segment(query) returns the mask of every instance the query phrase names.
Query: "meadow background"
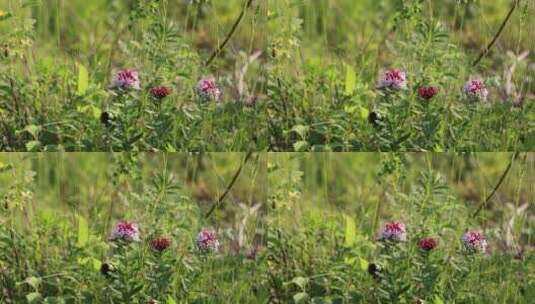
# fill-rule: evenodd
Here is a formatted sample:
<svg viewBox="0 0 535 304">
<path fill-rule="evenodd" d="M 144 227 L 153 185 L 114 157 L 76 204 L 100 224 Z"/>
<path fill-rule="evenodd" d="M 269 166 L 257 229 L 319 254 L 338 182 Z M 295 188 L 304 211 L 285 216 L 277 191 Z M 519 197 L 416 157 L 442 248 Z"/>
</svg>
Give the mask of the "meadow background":
<svg viewBox="0 0 535 304">
<path fill-rule="evenodd" d="M 532 102 L 534 98 L 534 43 L 531 33 L 535 27 L 535 8 L 532 1 L 421 1 L 371 1 L 331 0 L 301 1 L 273 0 L 268 21 L 271 63 L 268 73 L 269 122 L 275 150 L 320 151 L 328 150 L 343 151 L 421 151 L 465 150 L 474 151 L 529 151 L 533 144 L 533 111 Z M 399 94 L 384 93 L 376 88 L 383 71 L 394 68 L 407 72 L 408 90 Z M 462 86 L 471 78 L 482 78 L 489 89 L 489 105 L 471 104 L 462 98 Z M 518 5 L 493 48 L 479 63 L 474 64 L 477 57 L 493 38 L 513 3 Z M 435 85 L 440 91 L 431 101 L 423 101 L 418 97 L 417 87 Z"/>
<path fill-rule="evenodd" d="M 263 255 L 265 239 L 266 191 L 265 156 L 253 155 L 226 198 L 209 217 L 208 212 L 225 190 L 246 155 L 237 153 L 201 155 L 189 154 L 102 154 L 98 153 L 30 154 L 7 153 L 0 155 L 0 171 L 2 206 L 0 216 L 0 303 L 254 303 L 268 299 L 268 293 L 261 283 L 265 267 Z M 111 232 L 116 223 L 125 220 L 139 224 L 141 242 L 126 246 L 110 241 Z M 220 248 L 217 254 L 202 253 L 196 248 L 195 239 L 200 230 L 206 228 L 216 230 Z M 162 253 L 155 252 L 150 245 L 151 240 L 162 237 L 172 240 L 171 247 Z M 109 273 L 103 274 L 103 264 L 112 265 Z"/>
<path fill-rule="evenodd" d="M 534 226 L 533 179 L 534 155 L 505 153 L 448 154 L 440 153 L 287 153 L 269 155 L 268 170 L 270 174 L 270 190 L 269 195 L 271 232 L 268 239 L 269 257 L 269 284 L 276 303 L 529 303 L 535 292 Z M 489 245 L 487 253 L 468 254 L 463 248 L 461 237 L 468 229 L 480 230 L 485 236 Z M 379 241 L 383 224 L 389 221 L 400 221 L 407 226 L 408 241 L 396 244 Z M 438 240 L 438 246 L 428 253 L 416 247 L 419 239 L 432 237 Z M 491 197 L 491 194 L 506 171 L 503 181 Z"/>
<path fill-rule="evenodd" d="M 240 153 L 188 154 L 8 153 L 0 155 L 0 301 L 8 303 L 148 303 L 164 303 L 445 303 L 529 303 L 535 292 L 534 224 L 534 177 L 535 156 L 531 153 L 422 154 L 416 153 L 310 153 L 244 154 Z M 111 231 L 119 220 L 132 221 L 140 225 L 140 241 L 124 247 L 110 240 Z M 383 223 L 393 220 L 407 224 L 408 242 L 389 245 L 378 240 Z M 222 247 L 218 252 L 207 254 L 198 251 L 195 244 L 196 235 L 203 228 L 214 228 Z M 469 228 L 481 231 L 489 243 L 487 252 L 470 252 L 464 249 L 460 238 Z M 419 238 L 433 237 L 439 240 L 439 246 L 428 253 L 415 246 Z M 173 244 L 161 254 L 151 248 L 150 241 L 159 237 L 171 238 Z M 109 274 L 102 274 L 103 264 L 114 265 Z M 369 271 L 377 265 L 381 271 Z M 218 203 L 228 188 L 228 195 Z"/>
<path fill-rule="evenodd" d="M 169 1 L 165 0 L 89 1 L 42 0 L 33 1 L 2 0 L 0 4 L 0 43 L 2 51 L 0 69 L 2 76 L 0 80 L 1 150 L 32 151 L 50 150 L 99 151 L 121 150 L 244 151 L 257 140 L 266 142 L 266 136 L 260 136 L 262 120 L 254 107 L 249 106 L 265 95 L 263 72 L 266 44 L 265 20 L 267 5 L 265 1 L 256 1 L 245 11 L 245 1 Z M 142 90 L 120 98 L 109 89 L 113 72 L 125 68 L 138 70 Z M 214 76 L 223 92 L 224 107 L 198 102 L 195 90 L 198 80 Z M 206 65 L 208 59 L 223 41 L 242 11 L 245 15 L 229 42 L 210 65 Z M 172 89 L 173 95 L 158 103 L 149 95 L 149 88 L 162 85 Z M 103 122 L 103 112 L 110 118 L 112 128 Z M 258 129 L 250 129 L 250 125 L 258 125 Z"/>
<path fill-rule="evenodd" d="M 0 149 L 4 151 L 238 151 L 445 151 L 529 151 L 535 146 L 533 121 L 534 77 L 534 44 L 531 33 L 535 30 L 534 5 L 530 0 L 464 1 L 385 0 L 373 1 L 332 0 L 212 1 L 127 0 L 123 1 L 0 0 Z M 409 90 L 396 94 L 385 94 L 376 88 L 381 72 L 390 68 L 398 68 L 407 72 Z M 140 73 L 141 91 L 124 94 L 109 89 L 112 73 L 121 68 L 135 69 Z M 195 89 L 198 80 L 214 76 L 223 93 L 220 102 L 200 102 Z M 470 102 L 461 94 L 464 83 L 472 78 L 482 78 L 490 92 L 488 102 Z M 517 5 L 495 44 L 479 63 L 472 64 L 498 31 L 513 4 Z M 440 93 L 429 102 L 418 98 L 417 87 L 435 85 Z M 150 87 L 166 85 L 173 93 L 161 101 L 151 97 Z M 227 36 L 229 41 L 220 52 L 215 52 Z M 232 32 L 237 19 L 241 21 Z"/>
</svg>

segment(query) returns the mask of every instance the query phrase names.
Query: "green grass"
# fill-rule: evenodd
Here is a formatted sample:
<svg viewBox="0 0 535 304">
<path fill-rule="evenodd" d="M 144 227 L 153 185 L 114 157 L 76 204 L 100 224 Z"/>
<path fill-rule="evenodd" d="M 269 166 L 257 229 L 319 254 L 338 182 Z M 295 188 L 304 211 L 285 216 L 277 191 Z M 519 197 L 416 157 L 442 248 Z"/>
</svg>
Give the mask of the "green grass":
<svg viewBox="0 0 535 304">
<path fill-rule="evenodd" d="M 164 303 L 380 303 L 424 301 L 434 303 L 529 303 L 535 292 L 534 228 L 533 213 L 534 154 L 528 153 L 425 154 L 320 153 L 252 154 L 250 158 L 241 153 L 188 154 L 4 153 L 0 157 L 0 303 L 146 303 L 152 298 Z M 139 223 L 141 242 L 127 244 L 110 240 L 111 231 L 117 222 L 124 219 Z M 407 224 L 408 242 L 393 244 L 377 240 L 382 224 L 390 220 L 399 220 Z M 211 227 L 217 231 L 221 246 L 217 253 L 201 254 L 195 246 L 196 235 L 204 227 Z M 486 253 L 468 253 L 459 240 L 467 229 L 480 229 L 490 244 Z M 172 246 L 161 255 L 150 248 L 150 241 L 158 237 L 171 238 Z M 429 253 L 422 252 L 415 244 L 423 237 L 437 237 L 440 245 Z M 380 265 L 383 271 L 375 278 L 367 272 L 370 264 Z M 99 271 L 104 262 L 113 266 L 108 277 Z M 230 189 L 226 198 L 217 204 L 226 189 Z M 235 184 L 230 182 L 241 166 Z M 214 213 L 207 215 L 212 206 L 216 206 Z"/>
<path fill-rule="evenodd" d="M 506 151 L 529 150 L 533 146 L 531 125 L 533 92 L 533 69 L 528 67 L 533 60 L 533 51 L 513 71 L 510 83 L 515 83 L 516 92 L 506 96 L 502 94 L 506 81 L 503 74 L 512 64 L 510 55 L 532 50 L 534 44 L 527 31 L 535 26 L 531 17 L 534 5 L 528 1 L 521 2 L 495 45 L 479 65 L 473 66 L 472 62 L 491 40 L 507 13 L 510 1 L 443 1 L 439 3 L 431 1 L 281 1 L 273 1 L 268 23 L 271 33 L 271 61 L 268 86 L 270 131 L 276 140 L 273 149 L 281 151 L 293 150 L 336 151 L 437 151 L 452 150 L 475 151 Z M 376 89 L 380 72 L 391 67 L 406 70 L 408 77 L 408 90 L 399 94 L 385 94 Z M 462 98 L 461 89 L 470 77 L 483 77 L 490 89 L 489 105 L 471 104 Z M 417 95 L 417 88 L 423 85 L 437 85 L 441 93 L 429 102 L 422 101 Z M 367 121 L 370 112 L 380 113 L 383 118 L 379 126 L 375 127 Z M 522 102 L 514 96 L 526 96 Z"/>
<path fill-rule="evenodd" d="M 482 210 L 475 215 L 477 209 L 486 200 L 510 161 L 512 154 L 486 153 L 462 155 L 452 154 L 330 154 L 326 153 L 298 154 L 270 155 L 271 190 L 270 194 L 271 220 L 268 242 L 270 266 L 268 271 L 270 279 L 269 284 L 276 302 L 315 303 L 473 303 L 529 303 L 535 289 L 533 242 L 533 164 L 533 154 L 521 154 L 514 162 L 504 181 Z M 400 220 L 407 225 L 408 241 L 396 245 L 377 240 L 384 221 Z M 480 229 L 489 241 L 488 254 L 468 254 L 462 247 L 460 238 L 467 229 Z M 423 237 L 433 237 L 439 239 L 439 246 L 429 253 L 422 252 L 415 244 Z M 367 272 L 370 264 L 380 265 L 382 270 L 376 279 Z"/>
<path fill-rule="evenodd" d="M 268 292 L 261 283 L 265 267 L 263 244 L 264 210 L 255 206 L 265 200 L 265 171 L 261 169 L 265 157 L 254 155 L 251 162 L 244 168 L 240 179 L 235 183 L 228 200 L 208 219 L 205 214 L 220 195 L 243 158 L 242 154 L 217 154 L 198 156 L 183 154 L 166 155 L 86 154 L 9 154 L 0 155 L 2 206 L 0 214 L 0 303 L 147 303 L 151 299 L 167 303 L 254 303 L 267 300 Z M 128 245 L 109 240 L 112 228 L 120 219 L 139 223 L 141 241 Z M 211 227 L 217 231 L 221 246 L 218 253 L 201 254 L 194 245 L 197 234 L 203 227 Z M 158 236 L 172 239 L 172 246 L 160 255 L 149 247 L 150 241 Z M 103 263 L 114 265 L 108 276 L 103 275 L 100 270 Z M 254 258 L 248 257 L 252 249 L 260 248 Z"/>
<path fill-rule="evenodd" d="M 2 50 L 0 104 L 2 139 L 1 150 L 34 151 L 46 150 L 95 151 L 125 150 L 242 151 L 254 146 L 253 138 L 266 143 L 266 137 L 258 135 L 263 129 L 250 129 L 250 125 L 259 125 L 259 110 L 246 105 L 264 93 L 263 64 L 265 60 L 265 3 L 256 3 L 247 9 L 240 1 L 220 2 L 190 1 L 75 1 L 49 0 L 45 1 L 0 1 L 0 8 L 6 15 L 0 23 Z M 142 91 L 117 97 L 109 88 L 113 70 L 130 67 L 139 71 Z M 214 76 L 223 90 L 223 106 L 201 103 L 196 96 L 195 87 L 200 78 Z M 244 9 L 245 14 L 238 28 L 210 66 L 204 64 L 228 33 L 236 19 Z M 173 95 L 160 102 L 155 101 L 149 94 L 149 88 L 164 84 L 172 89 Z M 112 126 L 102 125 L 100 118 L 104 111 L 112 115 Z"/>
</svg>

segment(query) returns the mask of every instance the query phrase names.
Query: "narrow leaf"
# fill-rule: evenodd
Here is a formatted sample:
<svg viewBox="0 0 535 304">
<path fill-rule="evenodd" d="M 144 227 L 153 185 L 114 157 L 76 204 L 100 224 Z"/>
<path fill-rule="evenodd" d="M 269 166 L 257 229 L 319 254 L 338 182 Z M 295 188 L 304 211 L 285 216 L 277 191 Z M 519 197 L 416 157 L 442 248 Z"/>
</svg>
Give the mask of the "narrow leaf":
<svg viewBox="0 0 535 304">
<path fill-rule="evenodd" d="M 89 84 L 89 77 L 87 68 L 83 65 L 82 64 L 78 64 L 78 88 L 77 93 L 80 95 L 84 95 L 87 91 Z"/>
<path fill-rule="evenodd" d="M 345 245 L 346 247 L 350 247 L 354 245 L 356 238 L 356 232 L 355 221 L 350 216 L 346 215 L 344 215 L 345 219 Z"/>
<path fill-rule="evenodd" d="M 351 95 L 354 93 L 357 79 L 356 78 L 356 74 L 354 68 L 350 65 L 346 65 L 346 69 L 345 88 L 345 95 Z"/>
<path fill-rule="evenodd" d="M 77 215 L 78 221 L 78 239 L 77 246 L 79 247 L 83 247 L 87 244 L 89 237 L 89 231 L 88 224 L 85 218 L 84 217 L 79 215 L 78 217 Z"/>
</svg>

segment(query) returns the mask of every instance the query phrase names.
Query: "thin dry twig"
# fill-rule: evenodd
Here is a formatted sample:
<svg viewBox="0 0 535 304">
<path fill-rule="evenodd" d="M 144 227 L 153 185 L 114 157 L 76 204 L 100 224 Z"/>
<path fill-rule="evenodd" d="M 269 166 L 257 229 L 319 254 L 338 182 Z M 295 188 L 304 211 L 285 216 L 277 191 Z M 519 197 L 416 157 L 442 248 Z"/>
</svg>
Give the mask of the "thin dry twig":
<svg viewBox="0 0 535 304">
<path fill-rule="evenodd" d="M 231 29 L 223 41 L 216 49 L 205 63 L 205 66 L 209 66 L 212 62 L 226 46 L 236 31 L 239 25 L 243 19 L 248 9 L 252 6 L 253 0 L 248 0 L 246 4 L 242 10 L 240 14 L 233 25 Z"/>
<path fill-rule="evenodd" d="M 477 58 L 473 63 L 472 66 L 477 66 L 483 58 L 487 55 L 498 39 L 509 22 L 514 12 L 519 5 L 520 1 L 521 0 L 514 0 L 511 8 L 503 22 L 491 41 L 487 46 L 480 54 Z"/>
<path fill-rule="evenodd" d="M 214 212 L 216 208 L 220 206 L 234 185 L 241 173 L 243 169 L 252 156 L 252 151 L 248 151 L 246 156 L 244 160 L 241 164 L 223 193 L 222 194 L 218 199 L 216 203 L 212 206 L 205 216 L 206 218 L 210 217 L 213 212 Z"/>
<path fill-rule="evenodd" d="M 480 204 L 476 210 L 473 215 L 473 217 L 476 217 L 494 196 L 504 181 L 510 170 L 515 160 L 518 156 L 520 152 L 515 152 L 506 168 L 502 174 L 498 182 L 491 192 L 484 201 Z"/>
</svg>

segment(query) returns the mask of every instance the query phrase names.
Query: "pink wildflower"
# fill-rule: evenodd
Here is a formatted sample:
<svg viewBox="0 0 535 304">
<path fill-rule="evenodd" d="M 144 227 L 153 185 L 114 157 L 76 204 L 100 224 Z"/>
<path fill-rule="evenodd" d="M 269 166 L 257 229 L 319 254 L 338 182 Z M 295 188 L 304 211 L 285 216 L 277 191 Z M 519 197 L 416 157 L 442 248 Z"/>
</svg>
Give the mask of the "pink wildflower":
<svg viewBox="0 0 535 304">
<path fill-rule="evenodd" d="M 485 238 L 481 232 L 474 230 L 469 230 L 463 235 L 461 240 L 462 240 L 464 246 L 468 251 L 475 252 L 482 252 L 482 253 L 486 252 L 487 248 L 487 242 Z"/>
<path fill-rule="evenodd" d="M 389 221 L 391 222 L 386 222 L 383 227 L 381 234 L 381 239 L 383 240 L 396 241 L 406 241 L 407 239 L 406 227 L 403 223 L 396 221 Z"/>
<path fill-rule="evenodd" d="M 385 71 L 379 83 L 379 88 L 382 89 L 401 90 L 407 88 L 406 73 L 398 69 L 391 69 Z"/>
<path fill-rule="evenodd" d="M 171 93 L 171 89 L 165 86 L 159 86 L 152 88 L 150 91 L 151 96 L 155 98 L 160 100 L 170 95 Z"/>
<path fill-rule="evenodd" d="M 203 229 L 198 235 L 196 240 L 198 249 L 201 251 L 205 252 L 209 251 L 216 252 L 219 248 L 219 241 L 217 240 L 217 236 L 214 230 Z"/>
<path fill-rule="evenodd" d="M 126 221 L 122 221 L 118 223 L 117 224 L 112 231 L 111 240 L 121 240 L 131 242 L 138 241 L 140 240 L 139 233 L 139 229 L 137 224 L 128 222 Z"/>
<path fill-rule="evenodd" d="M 213 78 L 204 78 L 199 81 L 196 87 L 196 90 L 199 97 L 204 101 L 219 101 L 219 100 L 221 96 L 221 91 L 218 86 L 215 79 Z"/>
<path fill-rule="evenodd" d="M 128 69 L 123 69 L 115 72 L 113 76 L 112 81 L 111 88 L 125 89 L 126 90 L 131 89 L 140 90 L 140 85 L 139 76 L 137 71 Z"/>
<path fill-rule="evenodd" d="M 429 100 L 436 96 L 438 94 L 439 90 L 437 87 L 431 86 L 423 86 L 418 89 L 418 93 L 421 98 L 427 100 Z"/>
<path fill-rule="evenodd" d="M 488 90 L 485 85 L 483 81 L 479 79 L 474 79 L 476 80 L 470 80 L 465 84 L 464 89 L 464 93 L 470 101 L 480 101 L 485 102 L 487 99 L 488 94 Z"/>
<path fill-rule="evenodd" d="M 162 252 L 171 246 L 172 242 L 170 239 L 166 238 L 159 238 L 152 240 L 150 244 L 152 249 L 159 252 Z"/>
</svg>

